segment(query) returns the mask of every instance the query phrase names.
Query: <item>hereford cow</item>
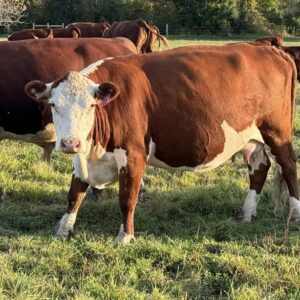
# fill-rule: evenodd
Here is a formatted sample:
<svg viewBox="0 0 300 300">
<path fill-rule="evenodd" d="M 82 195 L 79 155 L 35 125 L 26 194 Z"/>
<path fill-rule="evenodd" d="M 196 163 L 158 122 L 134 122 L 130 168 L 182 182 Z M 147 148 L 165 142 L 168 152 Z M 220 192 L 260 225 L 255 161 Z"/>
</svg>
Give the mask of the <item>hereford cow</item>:
<svg viewBox="0 0 300 300">
<path fill-rule="evenodd" d="M 291 57 L 294 61 L 296 66 L 297 72 L 297 78 L 300 83 L 300 47 L 298 46 L 281 46 L 279 48 L 291 56 Z"/>
<path fill-rule="evenodd" d="M 102 37 L 104 32 L 109 29 L 110 26 L 109 23 L 105 22 L 99 23 L 79 22 L 75 23 L 72 23 L 67 25 L 66 28 L 71 28 L 75 26 L 75 27 L 79 28 L 81 33 L 81 37 Z"/>
<path fill-rule="evenodd" d="M 272 46 L 276 46 L 278 47 L 283 45 L 283 39 L 282 35 L 274 35 L 276 36 L 272 36 L 260 38 L 255 40 L 255 42 L 268 44 Z"/>
<path fill-rule="evenodd" d="M 96 185 L 104 175 L 110 177 L 111 181 L 119 180 L 119 197 L 122 220 L 118 240 L 125 244 L 134 238 L 134 212 L 138 197 L 139 184 L 147 164 L 172 170 L 204 171 L 214 168 L 231 158 L 236 152 L 241 152 L 249 169 L 250 187 L 243 209 L 245 222 L 250 222 L 252 216 L 256 216 L 256 206 L 271 163 L 264 148 L 268 145 L 274 155 L 289 189 L 291 214 L 293 218 L 300 219 L 300 207 L 296 169 L 296 158 L 291 144 L 296 73 L 294 62 L 286 53 L 273 47 L 261 46 L 253 46 L 245 43 L 221 46 L 193 47 L 184 47 L 172 50 L 150 54 L 104 59 L 78 72 L 70 72 L 61 78 L 49 84 L 39 81 L 32 81 L 26 85 L 25 90 L 34 99 L 48 104 L 52 111 L 54 124 L 57 134 L 56 149 L 65 153 L 74 154 L 74 172 L 68 197 L 69 207 L 54 231 L 57 236 L 67 235 L 73 228 L 78 210 L 89 184 Z"/>
<path fill-rule="evenodd" d="M 26 29 L 21 31 L 13 32 L 13 33 L 9 35 L 7 39 L 10 41 L 24 40 L 27 39 L 42 39 L 53 38 L 53 33 L 52 29 Z"/>
<path fill-rule="evenodd" d="M 87 39 L 44 39 L 37 41 L 31 40 L 11 42 L 0 42 L 0 140 L 5 139 L 19 140 L 36 144 L 44 148 L 43 158 L 49 160 L 56 138 L 55 132 L 52 123 L 51 113 L 47 106 L 39 104 L 27 96 L 24 91 L 24 84 L 29 81 L 38 78 L 41 80 L 51 81 L 71 70 L 79 70 L 97 60 L 102 59 L 108 56 L 115 56 L 136 53 L 135 47 L 129 40 L 122 38 L 111 39 L 89 38 Z"/>
<path fill-rule="evenodd" d="M 254 43 L 265 43 L 271 45 L 271 46 L 275 46 L 282 50 L 291 56 L 295 63 L 297 71 L 297 78 L 300 83 L 300 47 L 298 46 L 283 46 L 283 37 L 280 35 L 277 36 L 272 36 L 258 39 L 254 41 Z M 249 42 L 252 43 L 253 43 L 253 42 Z"/>
<path fill-rule="evenodd" d="M 70 28 L 57 28 L 53 29 L 53 37 L 56 38 L 76 38 L 81 37 L 81 32 L 79 28 L 75 26 L 74 26 Z"/>
<path fill-rule="evenodd" d="M 147 53 L 153 51 L 153 45 L 156 39 L 161 42 L 167 47 L 169 47 L 169 44 L 166 38 L 160 34 L 158 28 L 155 26 L 151 26 L 146 23 L 143 19 L 137 19 L 139 20 L 114 22 L 109 29 L 104 32 L 103 37 L 107 38 L 118 37 L 125 37 L 131 40 L 136 46 L 138 53 Z"/>
</svg>

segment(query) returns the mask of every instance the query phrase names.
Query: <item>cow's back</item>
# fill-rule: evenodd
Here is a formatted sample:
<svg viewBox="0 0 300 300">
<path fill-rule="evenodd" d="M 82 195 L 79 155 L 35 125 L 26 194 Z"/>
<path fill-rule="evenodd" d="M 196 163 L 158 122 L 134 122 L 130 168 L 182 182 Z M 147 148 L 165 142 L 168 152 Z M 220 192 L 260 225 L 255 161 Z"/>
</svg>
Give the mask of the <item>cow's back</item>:
<svg viewBox="0 0 300 300">
<path fill-rule="evenodd" d="M 273 127 L 274 122 L 282 122 L 282 115 L 287 116 L 287 127 L 291 126 L 292 105 L 295 82 L 295 66 L 290 57 L 280 50 L 265 46 L 255 46 L 244 44 L 237 45 L 198 47 L 185 47 L 162 52 L 114 59 L 107 63 L 107 67 L 112 64 L 120 70 L 114 73 L 117 78 L 126 72 L 134 75 L 132 79 L 132 91 L 136 85 L 140 88 L 136 93 L 137 99 L 141 94 L 140 90 L 149 94 L 147 105 L 150 109 L 145 120 L 141 118 L 131 119 L 132 128 L 130 132 L 134 132 L 135 127 L 149 127 L 149 135 L 156 145 L 156 156 L 162 161 L 172 166 L 188 166 L 201 165 L 210 161 L 223 151 L 226 135 L 223 130 L 235 133 L 242 132 L 253 125 L 255 119 L 255 126 Z M 128 111 L 136 109 L 136 102 L 131 104 L 125 103 L 119 106 L 126 105 Z M 115 78 L 108 78 L 114 82 Z"/>
</svg>

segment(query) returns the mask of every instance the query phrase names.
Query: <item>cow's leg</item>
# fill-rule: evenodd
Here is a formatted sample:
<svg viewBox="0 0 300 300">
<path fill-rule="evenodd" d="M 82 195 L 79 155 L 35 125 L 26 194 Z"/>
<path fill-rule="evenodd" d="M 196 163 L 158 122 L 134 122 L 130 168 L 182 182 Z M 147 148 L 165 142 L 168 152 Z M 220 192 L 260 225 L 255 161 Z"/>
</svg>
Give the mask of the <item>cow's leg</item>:
<svg viewBox="0 0 300 300">
<path fill-rule="evenodd" d="M 68 207 L 66 212 L 62 218 L 59 222 L 55 227 L 52 233 L 56 236 L 67 236 L 73 229 L 77 214 L 79 208 L 85 195 L 87 189 L 89 185 L 73 175 L 72 176 L 72 177 L 70 189 L 68 195 Z"/>
<path fill-rule="evenodd" d="M 55 146 L 55 142 L 48 142 L 50 143 L 45 143 L 42 147 L 43 149 L 42 160 L 48 162 L 48 163 L 50 162 L 50 158 L 52 153 Z"/>
<path fill-rule="evenodd" d="M 138 201 L 138 195 L 139 193 L 141 180 L 145 169 L 145 158 L 138 154 L 136 155 L 129 154 L 127 158 L 125 152 L 124 155 L 127 159 L 120 159 L 119 154 L 117 160 L 119 172 L 119 202 L 122 218 L 122 223 L 117 239 L 117 241 L 123 244 L 128 244 L 134 237 L 134 213 L 136 205 Z"/>
<path fill-rule="evenodd" d="M 281 170 L 282 175 L 287 184 L 290 200 L 290 214 L 292 219 L 296 220 L 300 220 L 300 208 L 299 193 L 297 181 L 297 171 L 296 164 L 297 158 L 293 150 L 292 145 L 290 141 L 282 140 L 276 136 L 275 137 L 269 134 L 265 137 L 265 139 L 267 144 L 270 146 L 272 154 L 274 155 L 277 162 Z M 281 184 L 278 181 L 277 185 Z M 278 189 L 282 190 L 279 186 Z"/>
<path fill-rule="evenodd" d="M 252 216 L 256 216 L 256 208 L 259 201 L 261 191 L 265 182 L 270 165 L 270 161 L 263 147 L 265 147 L 260 143 L 254 141 L 249 143 L 247 148 L 242 151 L 245 160 L 248 166 L 249 171 L 250 187 L 246 200 L 243 207 L 243 222 L 251 222 Z"/>
</svg>

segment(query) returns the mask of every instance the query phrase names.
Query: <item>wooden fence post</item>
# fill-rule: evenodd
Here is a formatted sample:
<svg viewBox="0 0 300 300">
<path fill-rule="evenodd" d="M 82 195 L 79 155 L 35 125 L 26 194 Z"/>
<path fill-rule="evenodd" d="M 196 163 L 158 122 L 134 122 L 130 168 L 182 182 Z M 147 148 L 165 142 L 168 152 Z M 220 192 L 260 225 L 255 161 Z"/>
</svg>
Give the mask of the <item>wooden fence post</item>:
<svg viewBox="0 0 300 300">
<path fill-rule="evenodd" d="M 168 37 L 169 33 L 169 25 L 167 22 L 165 29 L 166 27 L 166 37 Z"/>
</svg>

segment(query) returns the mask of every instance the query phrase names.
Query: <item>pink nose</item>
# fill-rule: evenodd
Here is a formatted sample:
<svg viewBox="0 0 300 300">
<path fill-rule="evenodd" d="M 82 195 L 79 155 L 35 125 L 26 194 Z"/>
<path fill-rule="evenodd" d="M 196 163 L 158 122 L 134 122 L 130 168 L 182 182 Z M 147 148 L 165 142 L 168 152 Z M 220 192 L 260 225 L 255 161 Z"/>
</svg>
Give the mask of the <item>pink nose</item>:
<svg viewBox="0 0 300 300">
<path fill-rule="evenodd" d="M 68 153 L 77 153 L 79 151 L 80 147 L 81 144 L 79 139 L 73 138 L 63 138 L 65 139 L 61 139 L 61 148 L 63 152 Z"/>
</svg>

